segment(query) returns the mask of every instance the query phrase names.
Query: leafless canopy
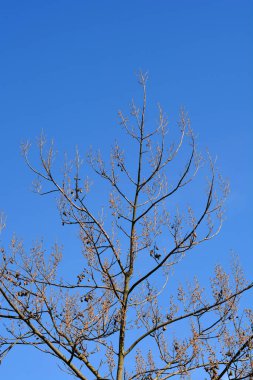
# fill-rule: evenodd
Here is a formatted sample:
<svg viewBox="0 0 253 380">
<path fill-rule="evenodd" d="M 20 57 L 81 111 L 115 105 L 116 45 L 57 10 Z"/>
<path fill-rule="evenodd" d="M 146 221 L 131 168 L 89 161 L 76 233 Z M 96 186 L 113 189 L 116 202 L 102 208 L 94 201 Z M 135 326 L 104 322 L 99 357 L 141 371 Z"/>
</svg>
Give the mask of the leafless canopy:
<svg viewBox="0 0 253 380">
<path fill-rule="evenodd" d="M 249 308 L 239 313 L 238 304 L 241 294 L 253 286 L 245 282 L 239 266 L 236 261 L 230 276 L 220 266 L 216 267 L 208 290 L 203 289 L 196 278 L 188 287 L 183 281 L 176 283 L 176 274 L 182 260 L 192 254 L 194 248 L 216 236 L 219 232 L 223 221 L 223 203 L 229 189 L 216 172 L 214 163 L 210 157 L 206 160 L 210 175 L 200 197 L 198 193 L 192 198 L 192 204 L 175 207 L 174 198 L 179 197 L 184 202 L 195 178 L 204 161 L 197 152 L 195 139 L 187 114 L 181 110 L 175 144 L 171 144 L 167 118 L 158 106 L 158 122 L 154 130 L 148 129 L 146 119 L 146 75 L 140 74 L 139 81 L 143 94 L 143 102 L 140 108 L 132 101 L 129 118 L 119 111 L 120 123 L 132 142 L 130 164 L 126 160 L 127 155 L 116 142 L 112 150 L 109 164 L 105 163 L 100 154 L 89 153 L 87 160 L 98 177 L 110 186 L 108 208 L 97 211 L 97 205 L 89 200 L 90 182 L 82 177 L 83 169 L 79 151 L 71 164 L 66 161 L 63 175 L 60 180 L 54 172 L 54 150 L 51 144 L 48 149 L 43 135 L 39 142 L 40 167 L 34 167 L 29 158 L 29 144 L 23 144 L 23 152 L 27 165 L 36 175 L 35 188 L 42 195 L 54 193 L 59 195 L 58 207 L 63 228 L 73 225 L 79 229 L 82 248 L 82 269 L 68 282 L 60 277 L 61 250 L 56 245 L 50 254 L 45 251 L 42 244 L 37 244 L 27 253 L 21 241 L 14 237 L 9 248 L 1 247 L 0 278 L 1 360 L 13 346 L 28 345 L 54 356 L 61 362 L 64 370 L 80 379 L 155 380 L 173 378 L 190 378 L 193 373 L 199 378 L 214 379 L 252 379 L 252 330 L 253 314 Z"/>
</svg>

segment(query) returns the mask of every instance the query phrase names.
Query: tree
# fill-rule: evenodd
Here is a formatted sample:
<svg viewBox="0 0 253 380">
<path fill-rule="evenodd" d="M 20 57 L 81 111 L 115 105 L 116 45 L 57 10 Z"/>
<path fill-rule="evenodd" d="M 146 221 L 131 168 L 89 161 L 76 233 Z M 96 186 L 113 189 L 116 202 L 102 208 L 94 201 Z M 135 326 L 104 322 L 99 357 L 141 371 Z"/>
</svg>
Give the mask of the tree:
<svg viewBox="0 0 253 380">
<path fill-rule="evenodd" d="M 226 273 L 218 264 L 209 287 L 205 292 L 196 278 L 187 288 L 182 278 L 177 284 L 174 276 L 184 258 L 189 256 L 193 249 L 215 237 L 220 231 L 223 219 L 223 204 L 228 192 L 228 186 L 217 173 L 214 162 L 208 157 L 210 171 L 206 190 L 202 199 L 198 196 L 197 210 L 184 205 L 183 201 L 203 162 L 197 151 L 195 138 L 187 115 L 183 109 L 180 113 L 178 144 L 167 145 L 168 122 L 161 107 L 159 107 L 159 123 L 153 131 L 146 128 L 146 75 L 140 73 L 139 82 L 143 91 L 143 103 L 140 109 L 132 102 L 129 119 L 119 112 L 121 124 L 137 148 L 133 166 L 126 163 L 124 151 L 116 143 L 112 149 L 109 166 L 105 164 L 100 154 L 88 153 L 88 162 L 100 179 L 106 181 L 110 187 L 107 211 L 93 212 L 89 204 L 90 181 L 82 179 L 82 161 L 78 152 L 72 164 L 66 161 L 63 177 L 59 181 L 53 169 L 54 153 L 52 144 L 46 153 L 46 141 L 42 135 L 39 144 L 41 168 L 34 167 L 29 158 L 29 144 L 23 144 L 24 157 L 28 166 L 37 175 L 36 188 L 41 195 L 55 193 L 59 195 L 58 209 L 63 227 L 73 225 L 79 229 L 82 248 L 83 268 L 69 281 L 60 278 L 61 250 L 56 244 L 51 254 L 46 253 L 42 243 L 36 245 L 27 253 L 21 241 L 13 237 L 10 249 L 1 247 L 1 302 L 0 317 L 7 327 L 1 334 L 2 359 L 14 345 L 29 345 L 60 360 L 66 371 L 80 379 L 114 379 L 118 380 L 188 378 L 194 373 L 198 378 L 221 379 L 240 379 L 253 378 L 252 343 L 252 330 L 253 314 L 249 308 L 240 313 L 239 302 L 241 294 L 253 286 L 246 282 L 236 259 L 231 274 Z M 182 151 L 184 140 L 188 140 L 187 154 L 189 155 L 179 176 L 168 175 L 170 168 Z M 171 199 L 179 194 L 184 209 L 172 207 Z M 42 185 L 48 187 L 42 191 Z"/>
</svg>

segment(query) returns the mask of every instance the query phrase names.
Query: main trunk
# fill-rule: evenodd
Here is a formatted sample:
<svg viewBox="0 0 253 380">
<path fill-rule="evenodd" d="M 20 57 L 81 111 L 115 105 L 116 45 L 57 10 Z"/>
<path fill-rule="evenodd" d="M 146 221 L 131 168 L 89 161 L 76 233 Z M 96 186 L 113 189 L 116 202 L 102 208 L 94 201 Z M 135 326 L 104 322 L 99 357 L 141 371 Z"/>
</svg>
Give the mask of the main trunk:
<svg viewBox="0 0 253 380">
<path fill-rule="evenodd" d="M 129 276 L 127 276 L 125 280 L 125 283 L 123 300 L 121 312 L 121 324 L 120 328 L 119 345 L 119 353 L 118 362 L 117 375 L 116 380 L 123 380 L 124 368 L 124 363 L 125 355 L 124 357 L 125 337 L 126 326 L 127 314 L 127 302 L 129 286 Z"/>
</svg>

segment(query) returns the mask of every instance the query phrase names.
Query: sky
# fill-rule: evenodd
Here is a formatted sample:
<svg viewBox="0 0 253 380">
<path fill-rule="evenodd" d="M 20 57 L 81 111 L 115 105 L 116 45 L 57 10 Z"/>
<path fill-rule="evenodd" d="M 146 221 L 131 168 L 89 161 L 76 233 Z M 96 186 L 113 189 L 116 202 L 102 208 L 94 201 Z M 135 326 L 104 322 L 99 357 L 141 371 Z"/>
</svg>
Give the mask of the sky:
<svg viewBox="0 0 253 380">
<path fill-rule="evenodd" d="M 148 92 L 148 101 L 154 105 L 160 103 L 171 121 L 175 121 L 180 107 L 184 106 L 190 116 L 193 129 L 198 138 L 198 145 L 204 152 L 208 148 L 212 155 L 218 157 L 218 167 L 224 177 L 230 180 L 231 191 L 226 207 L 226 219 L 221 235 L 191 262 L 193 271 L 201 269 L 204 255 L 207 268 L 211 270 L 216 262 L 227 263 L 232 250 L 238 254 L 247 276 L 252 278 L 252 268 L 253 260 L 251 251 L 253 183 L 252 179 L 253 63 L 252 36 L 253 2 L 246 0 L 177 0 L 80 1 L 53 0 L 33 1 L 0 1 L 0 179 L 0 208 L 7 216 L 7 227 L 3 239 L 8 239 L 14 232 L 29 244 L 43 237 L 49 247 L 56 241 L 62 242 L 67 255 L 71 259 L 71 245 L 76 236 L 74 231 L 62 232 L 54 200 L 38 196 L 31 192 L 33 176 L 26 166 L 20 152 L 20 144 L 29 139 L 35 147 L 32 155 L 36 156 L 36 141 L 42 130 L 49 139 L 54 139 L 60 158 L 66 151 L 71 157 L 77 144 L 83 156 L 91 145 L 107 153 L 114 140 L 125 141 L 118 126 L 117 110 L 122 109 L 127 110 L 131 99 L 140 97 L 136 76 L 140 69 L 149 73 Z M 44 355 L 27 349 L 10 352 L 0 368 L 0 378 L 32 380 L 36 371 L 36 379 L 64 380 L 70 377 L 59 370 L 55 362 Z M 38 365 L 42 370 L 37 372 Z"/>
</svg>

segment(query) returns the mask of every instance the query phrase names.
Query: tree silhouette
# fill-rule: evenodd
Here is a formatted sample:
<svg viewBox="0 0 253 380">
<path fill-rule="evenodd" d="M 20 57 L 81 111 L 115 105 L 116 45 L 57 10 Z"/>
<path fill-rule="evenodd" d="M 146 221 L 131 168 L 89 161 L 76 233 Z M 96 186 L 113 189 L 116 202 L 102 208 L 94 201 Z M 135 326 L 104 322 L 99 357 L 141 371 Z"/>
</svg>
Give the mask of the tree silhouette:
<svg viewBox="0 0 253 380">
<path fill-rule="evenodd" d="M 223 219 L 223 204 L 228 192 L 228 186 L 216 172 L 215 163 L 208 157 L 209 176 L 206 190 L 195 195 L 195 206 L 174 207 L 173 198 L 186 199 L 191 185 L 204 161 L 197 151 L 195 138 L 187 115 L 183 109 L 180 113 L 177 142 L 169 144 L 168 123 L 161 107 L 158 107 L 158 124 L 152 131 L 146 125 L 146 75 L 140 73 L 139 82 L 143 91 L 143 103 L 140 108 L 132 101 L 129 118 L 119 111 L 120 123 L 134 145 L 131 152 L 137 153 L 131 159 L 134 163 L 128 164 L 125 153 L 116 142 L 107 165 L 100 153 L 89 152 L 87 160 L 95 174 L 110 186 L 108 208 L 97 212 L 93 202 L 89 201 L 90 181 L 82 176 L 82 162 L 78 150 L 72 163 L 66 160 L 62 179 L 54 173 L 54 154 L 53 143 L 48 148 L 44 137 L 39 140 L 40 168 L 34 167 L 29 158 L 29 144 L 24 144 L 22 148 L 27 165 L 38 176 L 35 184 L 36 190 L 43 195 L 54 193 L 59 194 L 58 207 L 63 227 L 74 224 L 80 232 L 83 266 L 70 282 L 60 278 L 61 250 L 56 244 L 50 254 L 46 253 L 42 243 L 34 245 L 28 253 L 21 241 L 14 236 L 9 249 L 1 247 L 0 286 L 1 299 L 0 317 L 6 329 L 1 328 L 1 359 L 15 346 L 29 345 L 60 360 L 64 370 L 80 379 L 154 380 L 174 378 L 188 378 L 193 374 L 199 378 L 217 379 L 253 379 L 252 364 L 252 330 L 253 314 L 249 308 L 242 312 L 239 308 L 240 295 L 253 286 L 246 282 L 236 259 L 231 274 L 226 273 L 220 265 L 216 266 L 209 288 L 205 290 L 196 279 L 186 287 L 183 280 L 177 283 L 174 275 L 185 257 L 190 255 L 193 249 L 213 238 L 220 232 Z M 181 153 L 186 160 L 179 170 L 177 161 Z M 188 143 L 184 153 L 185 139 Z"/>
</svg>

